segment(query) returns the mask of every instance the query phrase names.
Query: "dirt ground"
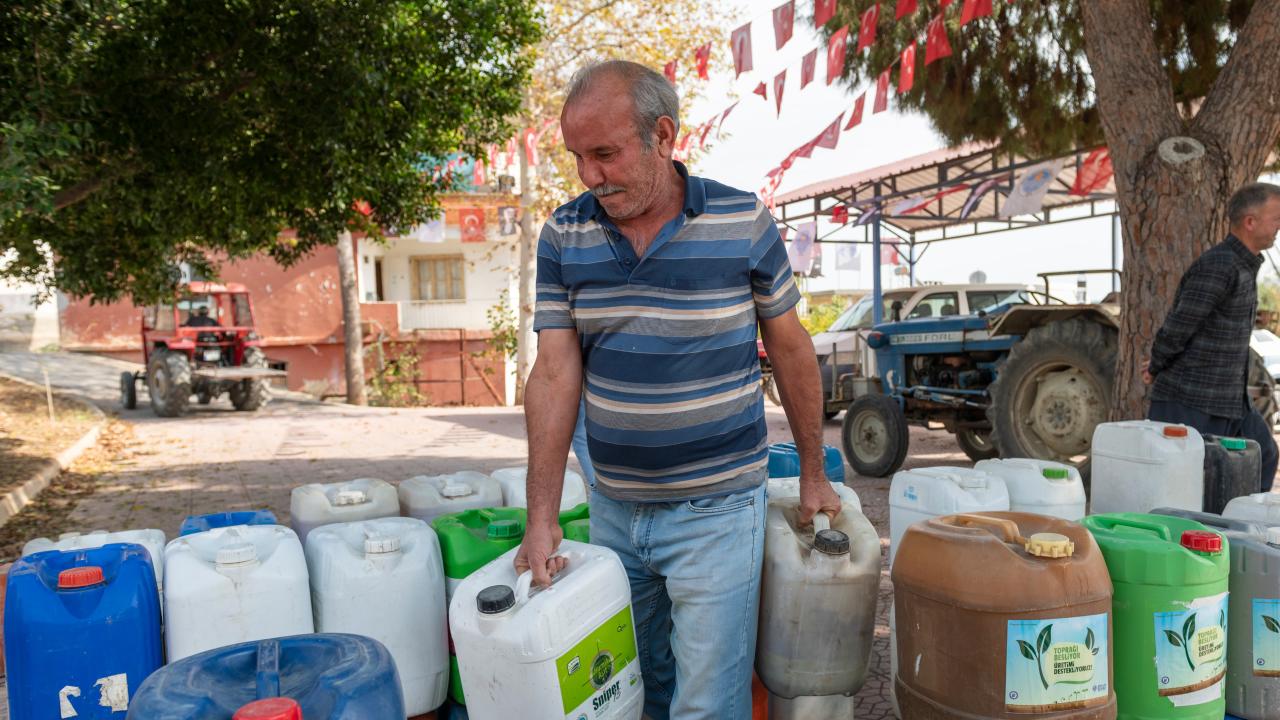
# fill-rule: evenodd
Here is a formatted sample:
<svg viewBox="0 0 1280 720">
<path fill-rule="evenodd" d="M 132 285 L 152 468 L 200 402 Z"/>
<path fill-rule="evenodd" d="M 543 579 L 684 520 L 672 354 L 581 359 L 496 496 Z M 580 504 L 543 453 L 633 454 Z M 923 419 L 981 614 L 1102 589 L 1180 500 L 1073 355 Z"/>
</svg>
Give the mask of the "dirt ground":
<svg viewBox="0 0 1280 720">
<path fill-rule="evenodd" d="M 53 399 L 54 419 L 50 420 L 46 394 L 44 390 L 0 378 L 0 494 L 24 482 L 61 452 L 75 443 L 97 422 L 99 416 L 79 401 L 55 394 Z"/>
</svg>

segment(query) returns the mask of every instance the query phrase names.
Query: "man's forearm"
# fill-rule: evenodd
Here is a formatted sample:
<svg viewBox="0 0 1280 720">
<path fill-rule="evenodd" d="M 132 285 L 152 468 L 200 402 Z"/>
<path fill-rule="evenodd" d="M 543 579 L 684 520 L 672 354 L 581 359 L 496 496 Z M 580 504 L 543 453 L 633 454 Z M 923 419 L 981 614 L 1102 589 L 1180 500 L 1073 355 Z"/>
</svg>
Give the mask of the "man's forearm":
<svg viewBox="0 0 1280 720">
<path fill-rule="evenodd" d="M 577 417 L 581 388 L 581 372 L 549 372 L 545 365 L 535 364 L 525 388 L 525 411 L 529 452 L 529 465 L 526 482 L 529 523 L 545 525 L 556 522 L 562 492 L 567 458 Z"/>
<path fill-rule="evenodd" d="M 824 469 L 822 415 L 823 400 L 819 370 L 815 355 L 811 346 L 807 348 L 785 348 L 776 354 L 771 354 L 774 376 L 780 392 L 782 402 L 797 448 L 803 475 L 822 477 Z"/>
</svg>

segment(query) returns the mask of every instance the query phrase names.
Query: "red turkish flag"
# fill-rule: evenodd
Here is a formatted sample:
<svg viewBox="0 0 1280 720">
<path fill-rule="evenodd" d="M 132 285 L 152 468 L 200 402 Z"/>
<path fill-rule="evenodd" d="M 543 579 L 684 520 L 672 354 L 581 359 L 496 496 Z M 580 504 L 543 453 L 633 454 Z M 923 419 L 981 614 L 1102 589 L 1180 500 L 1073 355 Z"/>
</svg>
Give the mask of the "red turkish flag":
<svg viewBox="0 0 1280 720">
<path fill-rule="evenodd" d="M 964 0 L 960 23 L 961 27 L 973 20 L 983 17 L 990 17 L 993 13 L 992 0 Z"/>
<path fill-rule="evenodd" d="M 898 93 L 902 94 L 911 90 L 913 86 L 916 63 L 916 44 L 913 40 L 910 45 L 901 52 L 900 59 L 900 67 L 899 74 Z"/>
<path fill-rule="evenodd" d="M 538 154 L 537 150 L 538 132 L 533 128 L 527 128 L 524 132 L 524 142 L 526 157 L 530 166 L 538 165 Z"/>
<path fill-rule="evenodd" d="M 815 27 L 820 29 L 835 16 L 836 0 L 814 0 L 814 19 Z"/>
<path fill-rule="evenodd" d="M 877 25 L 879 16 L 879 5 L 878 3 L 867 10 L 862 16 L 859 30 L 857 47 L 856 52 L 860 52 L 874 43 L 876 38 Z"/>
<path fill-rule="evenodd" d="M 813 146 L 831 149 L 836 149 L 840 135 L 841 123 L 843 119 L 843 111 L 828 127 L 812 141 Z"/>
<path fill-rule="evenodd" d="M 793 30 L 795 7 L 795 0 L 787 0 L 789 1 L 773 9 L 772 13 L 775 36 L 776 49 L 780 49 L 792 38 Z"/>
<path fill-rule="evenodd" d="M 815 79 L 816 58 L 818 50 L 814 49 L 805 55 L 802 60 L 801 73 L 801 90 Z"/>
<path fill-rule="evenodd" d="M 899 263 L 899 254 L 897 250 L 897 242 L 893 240 L 884 240 L 881 245 L 881 265 L 888 265 L 897 266 Z"/>
<path fill-rule="evenodd" d="M 832 222 L 836 224 L 843 225 L 847 224 L 848 220 L 848 207 L 844 205 L 838 205 L 832 208 Z"/>
<path fill-rule="evenodd" d="M 781 106 L 785 83 L 786 71 L 784 68 L 774 79 L 773 84 L 775 96 L 776 110 L 778 116 L 780 116 Z"/>
<path fill-rule="evenodd" d="M 676 77 L 678 61 L 676 60 L 672 60 L 666 64 L 663 72 L 668 81 L 674 85 L 676 82 Z"/>
<path fill-rule="evenodd" d="M 1070 191 L 1070 195 L 1086 196 L 1105 187 L 1112 177 L 1114 172 L 1108 148 L 1099 148 L 1092 151 L 1085 159 L 1077 172 L 1074 184 Z"/>
<path fill-rule="evenodd" d="M 952 51 L 947 34 L 944 15 L 940 14 L 929 22 L 927 29 L 925 64 L 927 66 L 937 60 L 951 56 Z"/>
<path fill-rule="evenodd" d="M 829 86 L 836 79 L 843 75 L 845 64 L 849 27 L 847 24 L 834 33 L 829 39 L 827 49 L 827 77 L 826 82 Z"/>
<path fill-rule="evenodd" d="M 725 110 L 724 110 L 720 117 L 717 127 L 717 138 L 719 136 L 723 123 L 739 102 L 736 101 Z"/>
<path fill-rule="evenodd" d="M 731 32 L 731 46 L 735 67 L 735 78 L 744 72 L 753 70 L 751 40 L 751 24 L 748 23 Z"/>
<path fill-rule="evenodd" d="M 701 127 L 699 142 L 699 149 L 701 149 L 705 144 L 709 135 L 710 131 L 714 125 L 714 118 L 705 123 Z"/>
<path fill-rule="evenodd" d="M 473 160 L 473 185 L 479 187 L 487 184 L 485 168 L 479 160 Z"/>
<path fill-rule="evenodd" d="M 895 15 L 895 19 L 900 19 L 914 12 L 917 8 L 917 0 L 897 0 Z"/>
<path fill-rule="evenodd" d="M 484 242 L 485 238 L 484 234 L 485 222 L 483 208 L 462 208 L 458 210 L 461 233 L 461 242 L 465 243 Z"/>
<path fill-rule="evenodd" d="M 864 109 L 866 92 L 864 90 L 855 101 L 853 109 L 848 122 L 844 128 L 845 131 L 849 130 L 861 123 Z"/>
<path fill-rule="evenodd" d="M 888 99 L 888 88 L 890 81 L 890 68 L 886 68 L 877 79 L 876 86 L 876 98 L 873 107 L 873 114 L 882 112 L 887 109 Z"/>
<path fill-rule="evenodd" d="M 516 142 L 516 138 L 513 137 L 508 140 L 505 152 L 506 156 L 506 165 L 510 167 L 515 164 L 516 153 L 517 151 Z"/>
<path fill-rule="evenodd" d="M 705 80 L 709 79 L 708 70 L 709 60 L 711 52 L 712 44 L 709 42 L 695 50 L 695 61 L 698 77 L 700 79 Z"/>
<path fill-rule="evenodd" d="M 487 146 L 488 162 L 488 168 L 494 168 L 498 165 L 496 161 L 498 152 L 497 145 L 491 144 Z"/>
<path fill-rule="evenodd" d="M 767 88 L 766 83 L 762 81 L 757 86 L 753 91 L 753 94 L 758 94 L 767 101 Z"/>
</svg>

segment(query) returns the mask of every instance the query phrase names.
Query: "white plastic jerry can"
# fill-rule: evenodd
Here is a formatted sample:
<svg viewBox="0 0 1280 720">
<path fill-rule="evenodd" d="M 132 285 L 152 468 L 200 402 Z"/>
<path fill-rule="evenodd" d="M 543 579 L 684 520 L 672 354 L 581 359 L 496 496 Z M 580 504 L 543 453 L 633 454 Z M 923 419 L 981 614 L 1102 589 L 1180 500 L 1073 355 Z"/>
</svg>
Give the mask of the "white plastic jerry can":
<svg viewBox="0 0 1280 720">
<path fill-rule="evenodd" d="M 290 523 L 301 542 L 305 543 L 308 533 L 314 528 L 329 524 L 396 516 L 401 513 L 396 488 L 383 480 L 364 478 L 350 481 L 327 484 L 312 483 L 294 488 L 291 494 Z"/>
<path fill-rule="evenodd" d="M 86 532 L 67 532 L 60 534 L 57 540 L 42 537 L 29 540 L 23 547 L 21 555 L 25 556 L 38 552 L 50 550 L 68 550 L 97 548 L 108 544 L 125 543 L 141 545 L 148 551 L 152 562 L 159 592 L 163 594 L 164 583 L 163 576 L 163 560 L 166 538 L 164 532 L 158 529 L 141 529 L 135 530 L 111 532 L 103 530 L 94 530 Z"/>
<path fill-rule="evenodd" d="M 889 558 L 891 566 L 896 554 L 897 548 L 908 526 L 916 522 L 943 515 L 989 511 L 1006 511 L 1010 509 L 1010 496 L 1003 479 L 980 470 L 960 467 L 931 467 L 898 472 L 893 477 L 890 490 L 890 541 Z"/>
<path fill-rule="evenodd" d="M 165 548 L 166 591 L 164 598 L 166 655 L 170 662 L 207 650 L 243 642 L 314 632 L 308 574 L 302 547 L 292 529 L 276 525 L 223 527 L 174 539 Z"/>
<path fill-rule="evenodd" d="M 779 499 L 800 497 L 800 477 L 767 478 L 767 495 L 769 502 Z M 853 489 L 843 483 L 831 482 L 830 485 L 840 498 L 844 508 L 863 512 L 859 496 Z"/>
<path fill-rule="evenodd" d="M 491 475 L 501 486 L 504 506 L 528 508 L 526 487 L 527 467 L 512 467 L 497 470 Z M 570 469 L 565 469 L 559 511 L 565 511 L 587 501 L 586 487 L 582 476 Z"/>
<path fill-rule="evenodd" d="M 517 577 L 512 563 L 517 549 L 509 551 L 464 580 L 451 600 L 449 618 L 469 715 L 479 718 L 552 718 L 606 720 L 639 720 L 643 711 L 643 685 L 636 647 L 628 579 L 619 558 L 609 548 L 565 540 L 557 553 L 566 557 L 568 566 L 554 578 L 551 588 L 530 591 L 530 572 Z"/>
<path fill-rule="evenodd" d="M 461 471 L 455 473 L 432 476 L 417 476 L 406 479 L 400 485 L 398 491 L 402 514 L 425 521 L 429 524 L 437 517 L 474 509 L 494 508 L 503 506 L 502 491 L 497 481 L 485 474 L 473 471 Z"/>
<path fill-rule="evenodd" d="M 974 468 L 1000 478 L 1005 482 L 1008 491 L 1011 511 L 1033 513 L 1052 516 L 1072 521 L 1079 521 L 1086 513 L 1086 494 L 1080 472 L 1074 467 L 1066 464 L 1044 460 L 1025 458 L 1009 458 L 978 461 Z"/>
<path fill-rule="evenodd" d="M 1223 511 L 1222 515 L 1228 518 L 1261 524 L 1270 527 L 1280 527 L 1280 494 L 1264 492 L 1235 498 L 1229 501 Z"/>
<path fill-rule="evenodd" d="M 1091 514 L 1126 512 L 1146 513 L 1161 507 L 1198 511 L 1203 509 L 1204 483 L 1203 478 L 1204 442 L 1199 432 L 1188 426 L 1141 420 L 1098 424 L 1092 440 L 1091 484 Z"/>
<path fill-rule="evenodd" d="M 315 529 L 307 538 L 305 550 L 309 570 L 316 633 L 350 633 L 373 638 L 386 646 L 394 659 L 408 716 L 421 715 L 436 709 L 444 702 L 448 684 L 449 662 L 444 577 L 439 542 L 435 532 L 423 521 L 413 518 L 392 517 L 323 526 Z"/>
</svg>

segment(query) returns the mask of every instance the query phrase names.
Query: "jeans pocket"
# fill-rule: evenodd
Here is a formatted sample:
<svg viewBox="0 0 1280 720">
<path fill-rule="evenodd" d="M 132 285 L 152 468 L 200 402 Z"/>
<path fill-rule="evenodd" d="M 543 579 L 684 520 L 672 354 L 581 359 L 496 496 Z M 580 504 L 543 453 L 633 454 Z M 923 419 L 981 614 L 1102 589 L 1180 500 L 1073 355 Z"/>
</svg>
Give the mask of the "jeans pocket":
<svg viewBox="0 0 1280 720">
<path fill-rule="evenodd" d="M 720 514 L 751 507 L 755 504 L 758 489 L 744 491 L 715 497 L 686 501 L 685 508 L 692 512 L 700 514 Z"/>
</svg>

